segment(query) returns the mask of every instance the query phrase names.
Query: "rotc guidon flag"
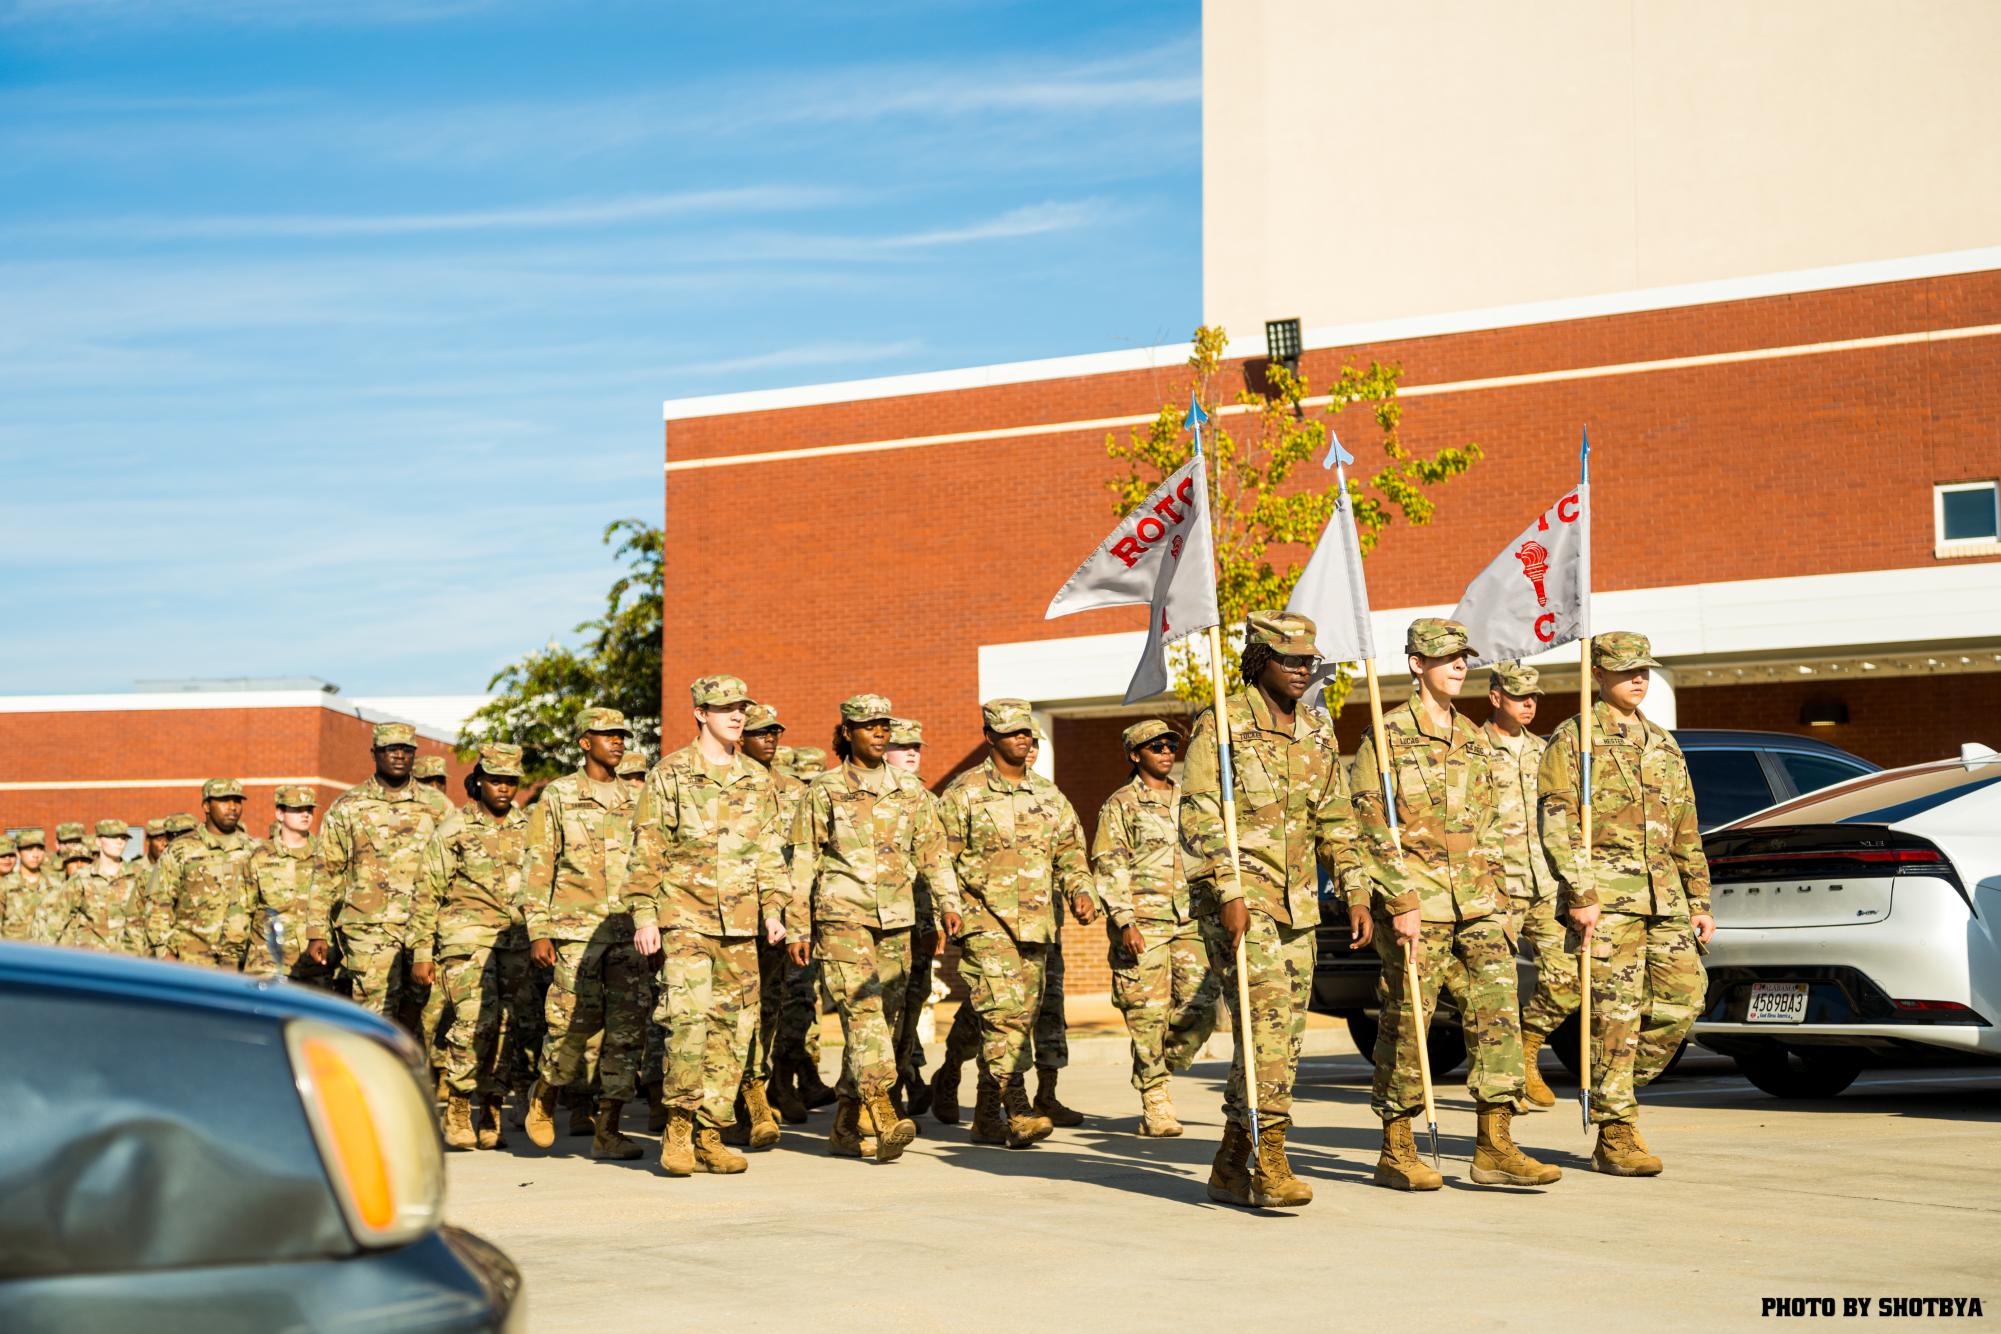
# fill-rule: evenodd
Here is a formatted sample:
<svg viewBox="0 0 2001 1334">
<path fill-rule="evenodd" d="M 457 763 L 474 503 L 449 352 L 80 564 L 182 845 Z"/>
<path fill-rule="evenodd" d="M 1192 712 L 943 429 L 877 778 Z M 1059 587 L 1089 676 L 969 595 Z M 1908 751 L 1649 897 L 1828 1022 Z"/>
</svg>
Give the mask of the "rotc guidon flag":
<svg viewBox="0 0 2001 1334">
<path fill-rule="evenodd" d="M 1590 557 L 1588 484 L 1581 484 L 1542 513 L 1522 534 L 1512 541 L 1468 587 L 1450 618 L 1466 625 L 1470 642 L 1481 651 L 1473 666 L 1529 657 L 1586 636 L 1589 632 Z"/>
<path fill-rule="evenodd" d="M 1297 581 L 1285 609 L 1308 617 L 1317 627 L 1316 645 L 1323 661 L 1322 676 L 1332 675 L 1340 663 L 1367 660 L 1375 656 L 1359 539 L 1343 473 L 1339 474 L 1333 498 L 1335 507 L 1308 562 Z M 1328 466 L 1354 461 L 1337 439 L 1333 441 L 1327 459 Z"/>
<path fill-rule="evenodd" d="M 1128 514 L 1060 589 L 1047 608 L 1046 620 L 1094 608 L 1149 603 L 1151 611 L 1145 651 L 1123 698 L 1129 703 L 1156 695 L 1167 689 L 1166 645 L 1219 624 L 1203 455 L 1199 453 L 1166 479 Z"/>
</svg>

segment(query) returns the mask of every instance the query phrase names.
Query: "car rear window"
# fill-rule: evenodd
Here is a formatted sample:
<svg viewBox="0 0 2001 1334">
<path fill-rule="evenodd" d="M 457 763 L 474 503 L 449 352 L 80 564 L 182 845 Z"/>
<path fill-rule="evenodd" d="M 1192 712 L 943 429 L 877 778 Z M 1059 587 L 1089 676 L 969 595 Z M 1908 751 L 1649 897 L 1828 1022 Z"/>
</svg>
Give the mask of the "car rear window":
<svg viewBox="0 0 2001 1334">
<path fill-rule="evenodd" d="M 1747 822 L 1746 829 L 1778 825 L 1844 823 L 1888 824 L 1904 820 L 2001 783 L 2001 763 L 1980 764 L 1970 769 L 1956 762 L 1873 774 L 1829 790 L 1792 800 Z"/>
<path fill-rule="evenodd" d="M 1832 756 L 1788 751 L 1777 752 L 1779 760 L 1800 794 L 1804 795 L 1873 771 L 1864 766 Z"/>
<path fill-rule="evenodd" d="M 298 1097 L 281 1030 L 275 1022 L 236 1014 L 67 993 L 0 990 L 0 1031 L 6 1034 L 7 1077 L 0 1081 L 0 1201 L 0 1279 L 347 1255 L 352 1248 Z"/>
<path fill-rule="evenodd" d="M 1773 803 L 1774 795 L 1756 753 L 1746 749 L 1699 748 L 1686 751 L 1685 756 L 1695 797 L 1699 826 L 1709 828 L 1735 820 Z"/>
</svg>

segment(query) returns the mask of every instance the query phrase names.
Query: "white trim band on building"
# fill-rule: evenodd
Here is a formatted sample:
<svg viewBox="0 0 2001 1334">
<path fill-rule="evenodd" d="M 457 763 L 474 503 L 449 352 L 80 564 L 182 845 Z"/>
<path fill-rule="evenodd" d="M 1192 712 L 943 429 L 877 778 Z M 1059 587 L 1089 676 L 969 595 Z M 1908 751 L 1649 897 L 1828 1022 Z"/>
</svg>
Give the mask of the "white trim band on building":
<svg viewBox="0 0 2001 1334">
<path fill-rule="evenodd" d="M 314 690 L 254 691 L 181 691 L 59 695 L 28 695 L 0 696 L 0 714 L 26 714 L 96 712 L 157 712 L 257 709 L 323 709 L 368 723 L 401 722 L 410 724 L 420 738 L 455 746 L 457 734 L 443 732 L 432 724 L 367 707 L 359 700 L 345 700 Z M 317 781 L 284 779 L 273 781 L 293 782 Z"/>
<path fill-rule="evenodd" d="M 174 778 L 174 779 L 23 781 L 0 782 L 0 792 L 146 790 L 173 788 L 191 788 L 197 795 L 207 779 L 203 778 Z M 246 787 L 313 786 L 340 789 L 351 787 L 351 783 L 324 777 L 281 777 L 277 778 L 244 778 L 235 780 Z"/>
</svg>

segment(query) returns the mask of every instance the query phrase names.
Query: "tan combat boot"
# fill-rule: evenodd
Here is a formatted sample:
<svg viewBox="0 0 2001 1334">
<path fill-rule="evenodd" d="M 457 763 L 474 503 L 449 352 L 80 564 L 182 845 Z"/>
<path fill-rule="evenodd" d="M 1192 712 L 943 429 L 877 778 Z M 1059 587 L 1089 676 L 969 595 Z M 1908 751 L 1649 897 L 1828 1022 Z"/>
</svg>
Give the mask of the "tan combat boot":
<svg viewBox="0 0 2001 1334">
<path fill-rule="evenodd" d="M 1601 1125 L 1592 1160 L 1593 1169 L 1601 1173 L 1622 1176 L 1655 1176 L 1663 1171 L 1663 1161 L 1649 1153 L 1639 1141 L 1634 1125 L 1629 1122 L 1612 1122 Z"/>
<path fill-rule="evenodd" d="M 491 1150 L 506 1146 L 506 1139 L 502 1130 L 500 1094 L 489 1094 L 483 1098 L 476 1131 L 478 1147 L 483 1150 Z"/>
<path fill-rule="evenodd" d="M 572 1086 L 564 1093 L 569 1112 L 566 1133 L 570 1136 L 594 1135 L 596 1122 L 588 1088 Z"/>
<path fill-rule="evenodd" d="M 765 1081 L 750 1081 L 745 1084 L 740 1100 L 748 1121 L 748 1147 L 757 1150 L 767 1149 L 777 1144 L 781 1136 L 780 1126 L 766 1095 Z"/>
<path fill-rule="evenodd" d="M 1052 1123 L 1046 1116 L 1038 1114 L 1031 1106 L 1022 1079 L 1018 1075 L 999 1080 L 1000 1102 L 1006 1116 L 1006 1146 L 1012 1149 L 1026 1148 L 1049 1135 L 1053 1129 Z"/>
<path fill-rule="evenodd" d="M 443 1137 L 447 1146 L 456 1149 L 472 1149 L 478 1141 L 472 1122 L 469 1096 L 455 1091 L 449 1094 L 446 1105 L 443 1128 Z"/>
<path fill-rule="evenodd" d="M 930 1081 L 931 1113 L 941 1124 L 958 1124 L 961 1118 L 959 1095 L 960 1075 L 964 1062 L 953 1059 L 949 1051 Z"/>
<path fill-rule="evenodd" d="M 538 1080 L 531 1090 L 524 1119 L 524 1128 L 530 1141 L 538 1147 L 546 1149 L 552 1147 L 556 1138 L 554 1116 L 562 1090 Z"/>
<path fill-rule="evenodd" d="M 1372 1178 L 1375 1185 L 1410 1191 L 1432 1191 L 1442 1188 L 1442 1176 L 1422 1161 L 1417 1152 L 1412 1127 L 1415 1112 L 1403 1114 L 1385 1122 L 1383 1147 Z"/>
<path fill-rule="evenodd" d="M 885 1086 L 878 1086 L 863 1099 L 860 1110 L 860 1130 L 865 1135 L 872 1135 L 876 1138 L 875 1160 L 882 1163 L 893 1162 L 916 1137 L 916 1126 L 907 1118 L 899 1115 Z"/>
<path fill-rule="evenodd" d="M 830 1152 L 835 1156 L 862 1158 L 860 1131 L 860 1105 L 857 1099 L 844 1096 L 838 1098 L 829 1137 Z"/>
<path fill-rule="evenodd" d="M 737 1174 L 747 1171 L 747 1160 L 723 1144 L 718 1129 L 698 1126 L 693 1134 L 693 1150 L 695 1166 L 703 1171 L 716 1174 Z"/>
<path fill-rule="evenodd" d="M 593 1159 L 634 1160 L 642 1156 L 642 1148 L 620 1131 L 619 1124 L 624 1101 L 607 1098 L 601 1101 L 597 1118 L 594 1123 L 593 1137 L 590 1151 Z"/>
<path fill-rule="evenodd" d="M 1547 1185 L 1561 1178 L 1561 1168 L 1537 1161 L 1524 1153 L 1511 1139 L 1511 1121 L 1515 1111 L 1509 1104 L 1476 1102 L 1478 1128 L 1471 1178 L 1476 1184 L 1499 1184 L 1521 1186 Z"/>
<path fill-rule="evenodd" d="M 1251 1207 L 1253 1203 L 1252 1185 L 1248 1169 L 1250 1141 L 1245 1129 L 1233 1121 L 1226 1121 L 1221 1142 L 1214 1160 L 1207 1187 L 1208 1198 L 1215 1202 Z"/>
<path fill-rule="evenodd" d="M 669 1177 L 689 1177 L 696 1167 L 692 1145 L 693 1110 L 670 1106 L 668 1110 L 668 1121 L 660 1143 L 659 1164 Z"/>
<path fill-rule="evenodd" d="M 647 1133 L 659 1134 L 664 1131 L 667 1120 L 667 1112 L 664 1100 L 663 1081 L 655 1080 L 642 1085 L 642 1092 L 647 1108 Z"/>
<path fill-rule="evenodd" d="M 1521 1035 L 1526 1077 L 1525 1098 L 1532 1109 L 1541 1110 L 1553 1107 L 1557 1097 L 1539 1073 L 1538 1056 L 1546 1040 L 1544 1035 L 1525 1032 Z"/>
<path fill-rule="evenodd" d="M 1049 1121 L 1053 1127 L 1073 1127 L 1081 1125 L 1084 1120 L 1083 1114 L 1061 1103 L 1056 1093 L 1059 1072 L 1056 1067 L 1037 1066 L 1037 1089 L 1033 1103 L 1033 1112 Z"/>
<path fill-rule="evenodd" d="M 1254 1166 L 1250 1179 L 1252 1200 L 1258 1207 L 1303 1207 L 1313 1200 L 1312 1188 L 1293 1174 L 1285 1150 L 1286 1122 L 1268 1119 L 1261 1121 Z"/>
<path fill-rule="evenodd" d="M 971 1140 L 976 1143 L 1005 1144 L 1008 1138 L 1007 1122 L 1002 1113 L 998 1084 L 990 1077 L 982 1075 L 977 1080 L 976 1100 L 970 1131 Z"/>
<path fill-rule="evenodd" d="M 1178 1120 L 1168 1094 L 1168 1088 L 1163 1084 L 1146 1090 L 1142 1094 L 1142 1119 L 1139 1133 L 1146 1137 L 1177 1137 L 1183 1134 L 1184 1128 Z"/>
</svg>

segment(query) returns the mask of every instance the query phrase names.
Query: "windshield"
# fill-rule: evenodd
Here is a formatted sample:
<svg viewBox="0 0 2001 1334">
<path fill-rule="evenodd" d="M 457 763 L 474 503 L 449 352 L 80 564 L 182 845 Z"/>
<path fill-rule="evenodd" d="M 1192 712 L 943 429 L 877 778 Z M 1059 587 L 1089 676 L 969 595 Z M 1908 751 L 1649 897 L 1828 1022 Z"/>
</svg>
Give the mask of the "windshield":
<svg viewBox="0 0 2001 1334">
<path fill-rule="evenodd" d="M 1970 768 L 1955 761 L 1909 769 L 1881 772 L 1771 808 L 1734 827 L 1747 829 L 1781 825 L 1841 823 L 1889 824 L 1906 819 L 1985 788 L 2001 784 L 2001 761 L 1989 761 Z"/>
</svg>

